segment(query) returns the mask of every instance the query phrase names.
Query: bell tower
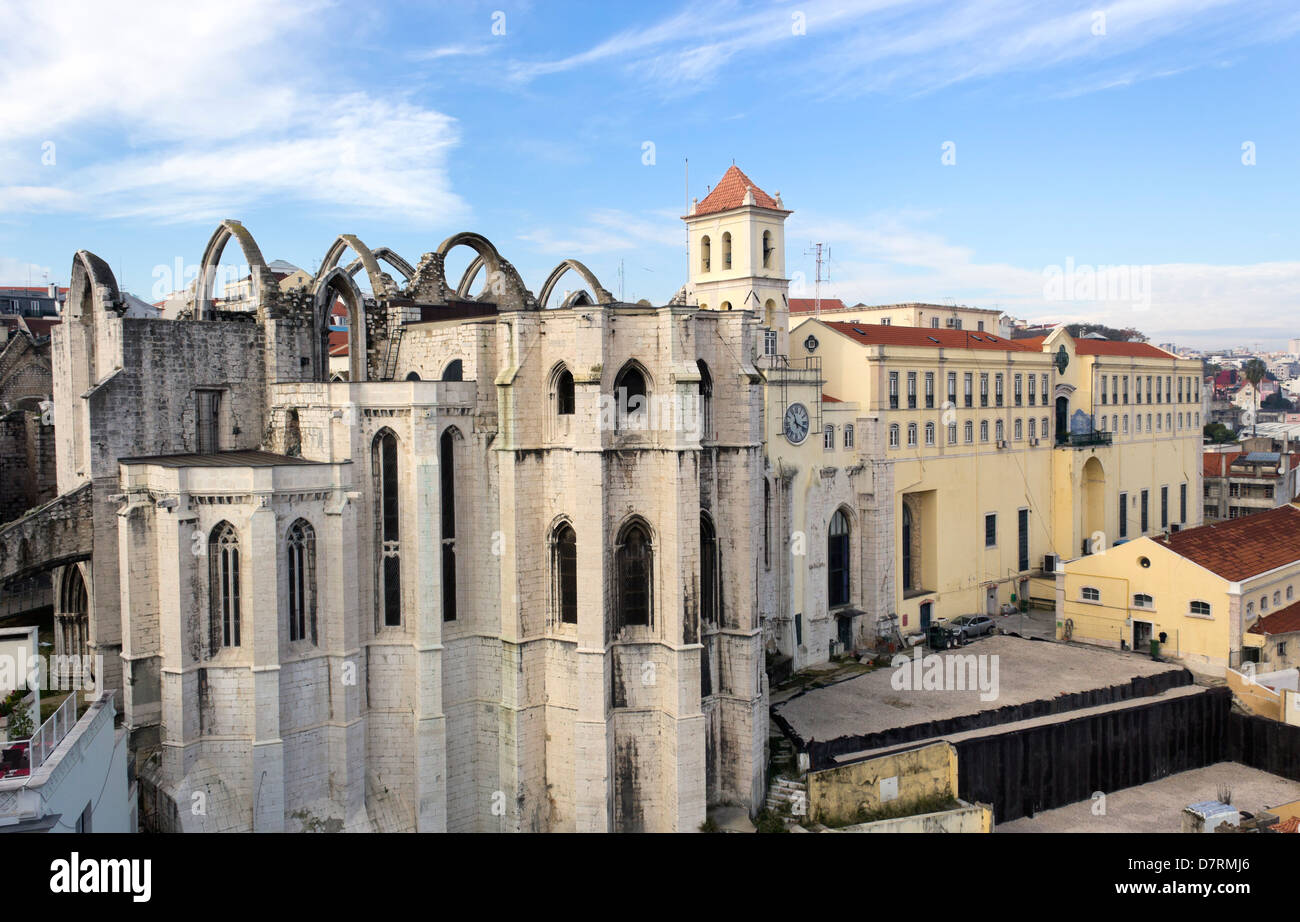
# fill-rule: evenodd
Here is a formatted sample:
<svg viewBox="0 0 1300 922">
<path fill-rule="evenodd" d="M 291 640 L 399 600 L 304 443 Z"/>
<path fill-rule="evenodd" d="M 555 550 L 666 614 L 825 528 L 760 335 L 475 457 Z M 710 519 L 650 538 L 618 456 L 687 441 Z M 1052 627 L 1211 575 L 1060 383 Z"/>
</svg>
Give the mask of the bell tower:
<svg viewBox="0 0 1300 922">
<path fill-rule="evenodd" d="M 788 282 L 785 269 L 784 219 L 792 212 L 784 208 L 779 191 L 772 197 L 733 164 L 703 201 L 693 201 L 690 213 L 683 218 L 688 228 L 690 267 L 687 289 L 688 299 L 706 310 L 749 310 L 759 318 L 765 330 L 764 354 L 788 354 Z"/>
</svg>

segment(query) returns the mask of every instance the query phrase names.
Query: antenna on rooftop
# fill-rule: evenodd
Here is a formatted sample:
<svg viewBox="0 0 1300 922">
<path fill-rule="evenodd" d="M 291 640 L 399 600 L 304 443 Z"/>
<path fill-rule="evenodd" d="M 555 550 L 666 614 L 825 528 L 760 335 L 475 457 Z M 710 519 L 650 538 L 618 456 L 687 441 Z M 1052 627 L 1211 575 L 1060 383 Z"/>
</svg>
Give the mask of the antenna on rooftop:
<svg viewBox="0 0 1300 922">
<path fill-rule="evenodd" d="M 815 267 L 816 265 L 814 296 L 814 316 L 820 316 L 820 290 L 822 281 L 829 281 L 829 264 L 831 259 L 829 246 L 825 246 L 825 256 L 823 257 L 823 243 L 810 243 L 810 248 L 804 251 L 804 256 L 815 255 Z M 827 266 L 827 273 L 824 280 L 822 272 L 824 262 Z"/>
</svg>

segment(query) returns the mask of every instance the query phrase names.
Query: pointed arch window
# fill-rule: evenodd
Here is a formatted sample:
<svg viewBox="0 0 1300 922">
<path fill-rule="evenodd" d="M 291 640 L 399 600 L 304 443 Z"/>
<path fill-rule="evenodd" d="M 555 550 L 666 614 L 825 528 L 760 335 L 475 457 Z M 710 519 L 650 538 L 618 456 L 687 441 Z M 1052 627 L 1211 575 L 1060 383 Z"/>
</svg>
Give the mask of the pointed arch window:
<svg viewBox="0 0 1300 922">
<path fill-rule="evenodd" d="M 304 519 L 298 519 L 289 529 L 287 537 L 288 613 L 290 641 L 310 639 L 312 643 L 317 643 L 317 604 L 316 583 L 315 536 L 313 527 Z"/>
<path fill-rule="evenodd" d="M 577 567 L 576 534 L 571 524 L 563 521 L 554 529 L 551 542 L 552 550 L 552 567 L 554 576 L 555 608 L 559 622 L 566 624 L 577 624 Z"/>
<path fill-rule="evenodd" d="M 441 381 L 452 382 L 456 382 L 463 381 L 463 361 L 460 359 L 455 359 L 447 365 L 441 377 Z"/>
<path fill-rule="evenodd" d="M 617 410 L 616 427 L 621 430 L 634 430 L 646 428 L 648 413 L 648 402 L 649 398 L 647 381 L 644 372 L 634 364 L 629 364 L 619 374 L 615 382 L 615 395 Z"/>
<path fill-rule="evenodd" d="M 703 360 L 697 360 L 697 366 L 700 374 L 699 393 L 700 436 L 701 440 L 712 440 L 712 413 L 713 381 L 707 365 Z"/>
<path fill-rule="evenodd" d="M 374 483 L 376 546 L 376 627 L 401 625 L 401 564 L 398 448 L 396 436 L 391 430 L 385 429 L 376 436 L 372 445 L 372 474 Z"/>
<path fill-rule="evenodd" d="M 633 625 L 652 626 L 652 604 L 653 550 L 648 527 L 638 519 L 625 526 L 619 537 L 615 556 L 616 564 L 620 626 Z"/>
<path fill-rule="evenodd" d="M 701 512 L 700 523 L 701 543 L 700 566 L 700 613 L 702 622 L 712 624 L 718 622 L 718 550 L 715 530 L 707 514 Z"/>
<path fill-rule="evenodd" d="M 850 593 L 850 527 L 848 517 L 843 510 L 837 510 L 831 519 L 828 531 L 827 573 L 828 577 L 828 603 L 830 607 L 849 605 Z"/>
<path fill-rule="evenodd" d="M 215 527 L 209 537 L 209 590 L 210 600 L 211 654 L 215 656 L 223 647 L 240 647 L 240 552 L 238 534 L 233 525 L 228 522 L 222 522 Z"/>
<path fill-rule="evenodd" d="M 575 390 L 573 374 L 566 368 L 562 368 L 557 375 L 555 381 L 555 406 L 557 415 L 575 415 Z"/>
</svg>

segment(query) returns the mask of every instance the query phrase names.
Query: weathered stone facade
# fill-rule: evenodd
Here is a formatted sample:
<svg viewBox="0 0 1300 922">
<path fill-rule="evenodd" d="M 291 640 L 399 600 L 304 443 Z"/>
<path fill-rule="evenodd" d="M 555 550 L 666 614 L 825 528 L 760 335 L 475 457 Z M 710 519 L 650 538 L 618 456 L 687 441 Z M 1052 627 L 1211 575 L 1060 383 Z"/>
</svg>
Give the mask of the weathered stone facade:
<svg viewBox="0 0 1300 922">
<path fill-rule="evenodd" d="M 452 236 L 415 267 L 346 235 L 332 246 L 311 291 L 258 284 L 263 258 L 243 225 L 224 221 L 209 244 L 189 321 L 125 319 L 110 269 L 89 252 L 76 255 L 67 319 L 54 336 L 60 491 L 88 490 L 90 560 L 73 564 L 88 596 L 85 649 L 104 656 L 104 684 L 119 690 L 141 781 L 144 823 L 158 829 L 209 830 L 688 831 L 699 827 L 709 803 L 733 802 L 757 809 L 765 782 L 766 689 L 756 561 L 763 538 L 763 397 L 752 314 L 617 304 L 579 263 L 561 264 L 541 289 L 547 297 L 564 271 L 576 270 L 589 290 L 548 311 L 484 238 Z M 259 300 L 256 315 L 241 320 L 213 314 L 207 279 L 229 239 L 243 247 Z M 327 315 L 336 298 L 348 305 L 352 338 L 348 382 L 328 382 Z M 442 276 L 446 252 L 464 244 L 479 255 L 456 287 Z M 643 415 L 619 416 L 629 396 L 645 398 Z M 351 281 L 364 268 L 373 299 Z M 379 258 L 406 278 L 402 285 L 380 269 Z M 486 284 L 476 297 L 469 290 L 481 270 Z"/>
</svg>

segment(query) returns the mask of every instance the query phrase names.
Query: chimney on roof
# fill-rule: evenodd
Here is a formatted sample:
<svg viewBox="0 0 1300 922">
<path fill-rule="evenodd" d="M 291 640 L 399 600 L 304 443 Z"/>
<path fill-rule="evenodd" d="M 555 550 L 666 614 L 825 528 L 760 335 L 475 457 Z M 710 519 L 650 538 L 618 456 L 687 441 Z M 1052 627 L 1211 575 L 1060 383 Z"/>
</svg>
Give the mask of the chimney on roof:
<svg viewBox="0 0 1300 922">
<path fill-rule="evenodd" d="M 48 296 L 54 300 L 56 308 L 58 305 L 58 287 L 56 283 L 50 283 L 48 286 Z"/>
</svg>

